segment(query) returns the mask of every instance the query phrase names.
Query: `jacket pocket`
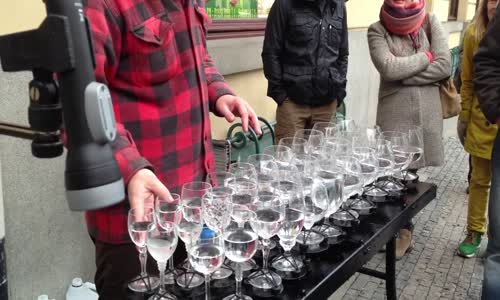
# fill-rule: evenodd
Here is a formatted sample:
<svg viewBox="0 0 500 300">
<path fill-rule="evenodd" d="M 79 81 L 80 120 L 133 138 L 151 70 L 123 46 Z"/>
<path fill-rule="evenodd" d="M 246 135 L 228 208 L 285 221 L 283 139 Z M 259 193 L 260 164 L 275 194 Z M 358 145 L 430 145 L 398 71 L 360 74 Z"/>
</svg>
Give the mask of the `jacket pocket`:
<svg viewBox="0 0 500 300">
<path fill-rule="evenodd" d="M 335 20 L 331 20 L 328 24 L 328 42 L 329 46 L 338 49 L 342 40 L 342 34 L 343 34 L 342 30 L 343 24 L 341 19 L 333 19 Z"/>
<path fill-rule="evenodd" d="M 306 104 L 308 100 L 312 97 L 313 90 L 312 79 L 312 68 L 308 67 L 303 67 L 287 66 L 285 65 L 283 69 L 283 74 L 282 79 L 288 96 L 297 103 Z"/>
<path fill-rule="evenodd" d="M 308 42 L 313 39 L 313 28 L 314 20 L 311 15 L 303 14 L 297 14 L 291 17 L 289 24 L 289 29 L 287 33 L 289 37 L 289 42 L 296 44 L 300 44 Z"/>
</svg>

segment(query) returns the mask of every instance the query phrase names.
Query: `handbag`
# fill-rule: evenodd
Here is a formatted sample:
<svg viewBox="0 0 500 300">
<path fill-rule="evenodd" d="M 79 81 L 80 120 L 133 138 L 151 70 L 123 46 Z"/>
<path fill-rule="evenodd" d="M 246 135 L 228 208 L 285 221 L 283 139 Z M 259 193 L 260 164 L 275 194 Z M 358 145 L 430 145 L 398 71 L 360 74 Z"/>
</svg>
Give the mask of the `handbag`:
<svg viewBox="0 0 500 300">
<path fill-rule="evenodd" d="M 443 119 L 446 119 L 458 116 L 461 110 L 461 99 L 460 95 L 457 90 L 453 81 L 451 76 L 438 82 L 439 84 L 439 88 L 440 98 L 442 110 Z M 424 22 L 424 29 L 427 36 L 430 44 L 432 39 L 429 21 L 429 16 L 428 13 Z"/>
</svg>

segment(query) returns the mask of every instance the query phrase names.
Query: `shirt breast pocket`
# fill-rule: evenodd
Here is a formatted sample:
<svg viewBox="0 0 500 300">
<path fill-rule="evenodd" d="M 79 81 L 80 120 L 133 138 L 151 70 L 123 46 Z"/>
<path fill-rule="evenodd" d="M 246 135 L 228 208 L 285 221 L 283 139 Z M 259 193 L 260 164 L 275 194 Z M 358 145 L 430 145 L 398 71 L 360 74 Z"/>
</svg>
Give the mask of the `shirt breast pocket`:
<svg viewBox="0 0 500 300">
<path fill-rule="evenodd" d="M 128 37 L 124 45 L 124 58 L 126 63 L 120 67 L 128 68 L 131 73 L 131 80 L 135 83 L 141 85 L 150 85 L 161 84 L 166 82 L 181 72 L 180 60 L 175 37 L 175 30 L 174 25 L 168 17 L 167 12 L 163 12 L 147 18 L 141 22 L 130 26 Z"/>
</svg>

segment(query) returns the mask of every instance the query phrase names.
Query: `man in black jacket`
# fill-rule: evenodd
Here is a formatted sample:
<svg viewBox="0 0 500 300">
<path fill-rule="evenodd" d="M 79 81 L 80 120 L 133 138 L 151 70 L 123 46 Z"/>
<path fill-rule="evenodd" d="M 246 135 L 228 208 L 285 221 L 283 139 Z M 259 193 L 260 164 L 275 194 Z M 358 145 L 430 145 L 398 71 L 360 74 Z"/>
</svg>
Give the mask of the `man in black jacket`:
<svg viewBox="0 0 500 300">
<path fill-rule="evenodd" d="M 277 111 L 276 140 L 292 135 L 296 130 L 311 127 L 317 122 L 328 122 L 346 95 L 346 77 L 348 61 L 348 33 L 345 0 L 275 0 L 268 17 L 262 56 L 265 76 L 268 80 L 268 95 L 275 100 L 278 105 Z"/>
<path fill-rule="evenodd" d="M 478 51 L 474 59 L 475 71 L 474 87 L 482 110 L 489 122 L 494 123 L 500 126 L 500 17 L 497 17 L 489 29 L 481 43 Z M 493 146 L 492 159 L 492 177 L 488 213 L 488 235 L 489 237 L 485 262 L 484 267 L 484 273 L 482 297 L 483 300 L 500 299 L 500 135 L 498 133 Z M 497 7 L 497 16 L 500 16 L 500 6 Z"/>
</svg>

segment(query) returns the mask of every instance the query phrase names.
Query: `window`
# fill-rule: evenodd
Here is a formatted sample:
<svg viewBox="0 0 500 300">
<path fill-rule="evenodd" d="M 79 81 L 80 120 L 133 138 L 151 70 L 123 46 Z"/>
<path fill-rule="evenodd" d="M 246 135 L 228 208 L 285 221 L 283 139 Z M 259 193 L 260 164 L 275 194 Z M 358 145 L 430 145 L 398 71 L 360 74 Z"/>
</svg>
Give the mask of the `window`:
<svg viewBox="0 0 500 300">
<path fill-rule="evenodd" d="M 209 16 L 212 18 L 213 22 L 209 29 L 208 39 L 234 38 L 260 36 L 264 34 L 266 19 L 274 0 L 206 0 L 206 10 Z"/>
<path fill-rule="evenodd" d="M 457 20 L 459 4 L 459 0 L 450 0 L 448 20 Z"/>
</svg>

